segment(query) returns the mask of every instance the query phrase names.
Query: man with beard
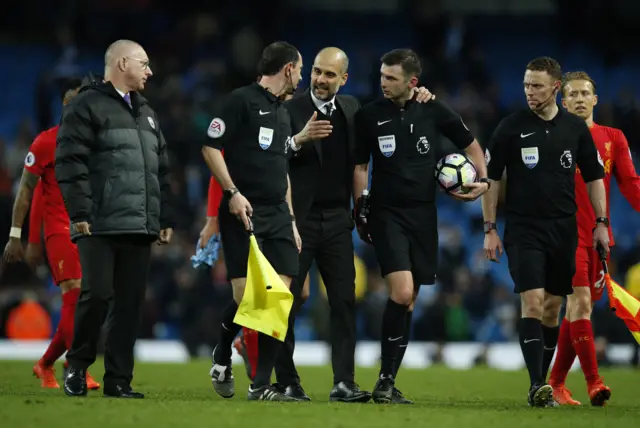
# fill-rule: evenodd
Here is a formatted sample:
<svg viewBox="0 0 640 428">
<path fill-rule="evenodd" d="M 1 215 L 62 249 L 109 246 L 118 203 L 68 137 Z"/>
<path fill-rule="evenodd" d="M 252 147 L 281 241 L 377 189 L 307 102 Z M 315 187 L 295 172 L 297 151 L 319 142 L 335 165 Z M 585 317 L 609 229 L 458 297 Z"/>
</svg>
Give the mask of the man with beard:
<svg viewBox="0 0 640 428">
<path fill-rule="evenodd" d="M 233 300 L 223 314 L 220 332 L 220 340 L 213 353 L 210 374 L 215 391 L 225 399 L 235 395 L 235 385 L 231 364 L 231 346 L 241 327 L 233 322 L 245 289 L 249 248 L 249 230 L 261 244 L 264 255 L 288 287 L 298 272 L 298 253 L 301 246 L 291 202 L 287 155 L 290 149 L 291 129 L 289 114 L 283 106 L 280 97 L 295 90 L 301 78 L 302 59 L 297 49 L 287 42 L 275 42 L 264 48 L 259 65 L 260 80 L 230 93 L 218 107 L 207 131 L 209 139 L 203 149 L 203 155 L 213 175 L 223 190 L 223 200 L 220 205 L 218 219 L 228 274 L 233 290 Z M 270 385 L 270 378 L 281 342 L 271 336 L 260 334 L 258 342 L 259 354 L 255 376 L 248 392 L 248 400 L 281 401 L 294 401 Z M 308 125 L 298 137 L 302 140 L 314 125 Z"/>
</svg>

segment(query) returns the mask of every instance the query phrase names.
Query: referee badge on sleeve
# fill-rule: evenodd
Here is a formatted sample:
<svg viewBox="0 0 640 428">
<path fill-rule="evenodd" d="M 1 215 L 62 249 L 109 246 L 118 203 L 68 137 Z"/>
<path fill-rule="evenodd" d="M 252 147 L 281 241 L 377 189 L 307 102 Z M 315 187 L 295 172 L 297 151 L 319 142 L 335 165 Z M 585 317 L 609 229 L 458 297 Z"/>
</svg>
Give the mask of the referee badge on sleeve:
<svg viewBox="0 0 640 428">
<path fill-rule="evenodd" d="M 226 128 L 225 122 L 220 118 L 214 118 L 211 122 L 209 126 L 207 131 L 207 135 L 211 138 L 219 138 L 223 136 L 225 132 Z"/>
<path fill-rule="evenodd" d="M 521 148 L 521 154 L 523 162 L 529 169 L 533 169 L 538 163 L 539 159 L 539 153 L 537 147 L 530 147 L 526 148 Z"/>
<path fill-rule="evenodd" d="M 384 136 L 378 136 L 379 147 L 381 152 L 385 157 L 389 157 L 393 155 L 395 151 L 396 146 L 395 135 L 388 135 Z"/>
</svg>

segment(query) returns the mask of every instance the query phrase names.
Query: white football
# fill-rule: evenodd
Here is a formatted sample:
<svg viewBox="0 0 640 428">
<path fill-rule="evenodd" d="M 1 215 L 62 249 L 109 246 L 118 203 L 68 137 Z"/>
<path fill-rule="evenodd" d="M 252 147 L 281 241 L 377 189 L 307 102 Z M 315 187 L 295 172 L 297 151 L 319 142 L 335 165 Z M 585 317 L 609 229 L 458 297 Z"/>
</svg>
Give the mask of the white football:
<svg viewBox="0 0 640 428">
<path fill-rule="evenodd" d="M 463 154 L 457 153 L 452 153 L 439 160 L 435 169 L 435 176 L 438 183 L 443 190 L 448 194 L 463 193 L 467 193 L 471 190 L 463 185 L 475 182 L 477 178 L 477 171 L 471 160 Z"/>
</svg>

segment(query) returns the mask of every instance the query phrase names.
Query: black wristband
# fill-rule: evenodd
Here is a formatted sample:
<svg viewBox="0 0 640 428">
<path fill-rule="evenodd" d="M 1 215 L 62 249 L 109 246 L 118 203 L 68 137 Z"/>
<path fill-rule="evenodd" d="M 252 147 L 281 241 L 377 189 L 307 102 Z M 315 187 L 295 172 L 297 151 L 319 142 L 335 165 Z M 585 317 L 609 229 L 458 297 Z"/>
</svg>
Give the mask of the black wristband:
<svg viewBox="0 0 640 428">
<path fill-rule="evenodd" d="M 478 181 L 481 183 L 487 183 L 488 185 L 488 189 L 490 189 L 491 185 L 491 181 L 487 178 L 480 178 Z"/>
<path fill-rule="evenodd" d="M 224 190 L 224 194 L 227 198 L 229 200 L 237 193 L 239 193 L 239 191 L 236 187 L 230 189 Z"/>
</svg>

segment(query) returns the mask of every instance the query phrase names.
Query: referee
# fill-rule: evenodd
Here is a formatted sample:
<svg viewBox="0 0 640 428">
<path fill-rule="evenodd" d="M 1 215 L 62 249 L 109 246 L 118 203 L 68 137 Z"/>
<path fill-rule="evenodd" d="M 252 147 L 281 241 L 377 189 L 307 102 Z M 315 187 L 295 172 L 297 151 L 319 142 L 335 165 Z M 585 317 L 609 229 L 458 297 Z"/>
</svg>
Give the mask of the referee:
<svg viewBox="0 0 640 428">
<path fill-rule="evenodd" d="M 421 284 L 434 284 L 438 251 L 437 214 L 435 202 L 436 190 L 434 171 L 438 157 L 441 135 L 446 136 L 457 148 L 466 152 L 476 166 L 481 182 L 469 184 L 470 193 L 455 197 L 467 201 L 475 200 L 488 189 L 484 154 L 479 144 L 463 123 L 460 117 L 442 102 L 436 100 L 421 105 L 412 98 L 422 68 L 416 53 L 408 49 L 396 49 L 382 56 L 381 85 L 384 97 L 361 108 L 355 117 L 357 140 L 356 168 L 354 174 L 354 195 L 359 234 L 366 241 L 372 240 L 381 272 L 391 291 L 383 316 L 381 347 L 381 370 L 371 398 L 378 403 L 411 403 L 395 387 L 395 379 L 409 339 L 413 306 Z M 362 194 L 368 184 L 368 165 L 372 154 L 373 168 L 370 205 Z"/>
<path fill-rule="evenodd" d="M 141 305 L 144 299 L 153 242 L 168 244 L 172 235 L 172 220 L 170 216 L 170 190 L 167 146 L 154 111 L 141 93 L 152 74 L 147 54 L 139 44 L 128 40 L 119 40 L 110 45 L 105 54 L 105 81 L 90 81 L 64 109 L 57 139 L 55 172 L 71 222 L 71 238 L 77 244 L 82 270 L 81 292 L 76 309 L 74 340 L 67 356 L 70 370 L 64 384 L 64 392 L 69 396 L 87 395 L 86 370 L 95 361 L 100 330 L 106 316 L 104 395 L 125 398 L 143 398 L 144 394 L 131 390 L 134 365 L 134 345 L 137 337 Z"/>
<path fill-rule="evenodd" d="M 562 72 L 559 62 L 547 57 L 533 59 L 527 66 L 524 77 L 524 87 L 528 108 L 516 112 L 503 119 L 495 131 L 489 143 L 487 153 L 489 178 L 492 182 L 491 190 L 483 199 L 483 214 L 485 225 L 485 252 L 488 259 L 495 261 L 502 251 L 502 245 L 496 229 L 496 212 L 500 181 L 505 170 L 509 180 L 506 197 L 506 222 L 504 238 L 510 273 L 515 285 L 515 292 L 520 294 L 522 312 L 519 333 L 521 349 L 530 376 L 529 405 L 537 407 L 555 406 L 552 396 L 552 387 L 546 384 L 546 375 L 554 353 L 558 337 L 559 314 L 564 297 L 572 293 L 572 281 L 575 271 L 575 257 L 578 233 L 576 220 L 575 175 L 578 167 L 587 185 L 590 200 L 597 219 L 594 225 L 593 240 L 594 248 L 601 244 L 608 252 L 609 238 L 607 224 L 603 166 L 590 132 L 583 120 L 558 108 L 555 98 L 561 86 Z"/>
<path fill-rule="evenodd" d="M 215 391 L 225 399 L 235 395 L 235 384 L 231 366 L 232 344 L 241 327 L 233 322 L 245 289 L 249 248 L 248 231 L 252 230 L 265 256 L 288 287 L 298 272 L 298 253 L 301 246 L 291 203 L 288 170 L 288 156 L 291 133 L 290 118 L 280 98 L 293 93 L 301 78 L 302 58 L 295 46 L 285 42 L 276 42 L 264 48 L 259 65 L 260 80 L 230 93 L 218 108 L 207 132 L 209 138 L 203 149 L 203 155 L 214 177 L 221 185 L 224 193 L 218 215 L 221 238 L 229 277 L 232 285 L 234 298 L 223 314 L 219 342 L 213 353 L 210 374 Z M 248 400 L 281 401 L 294 401 L 269 383 L 281 342 L 260 332 L 258 341 L 259 357 L 256 374 L 248 392 Z M 221 152 L 224 148 L 224 159 Z"/>
</svg>

